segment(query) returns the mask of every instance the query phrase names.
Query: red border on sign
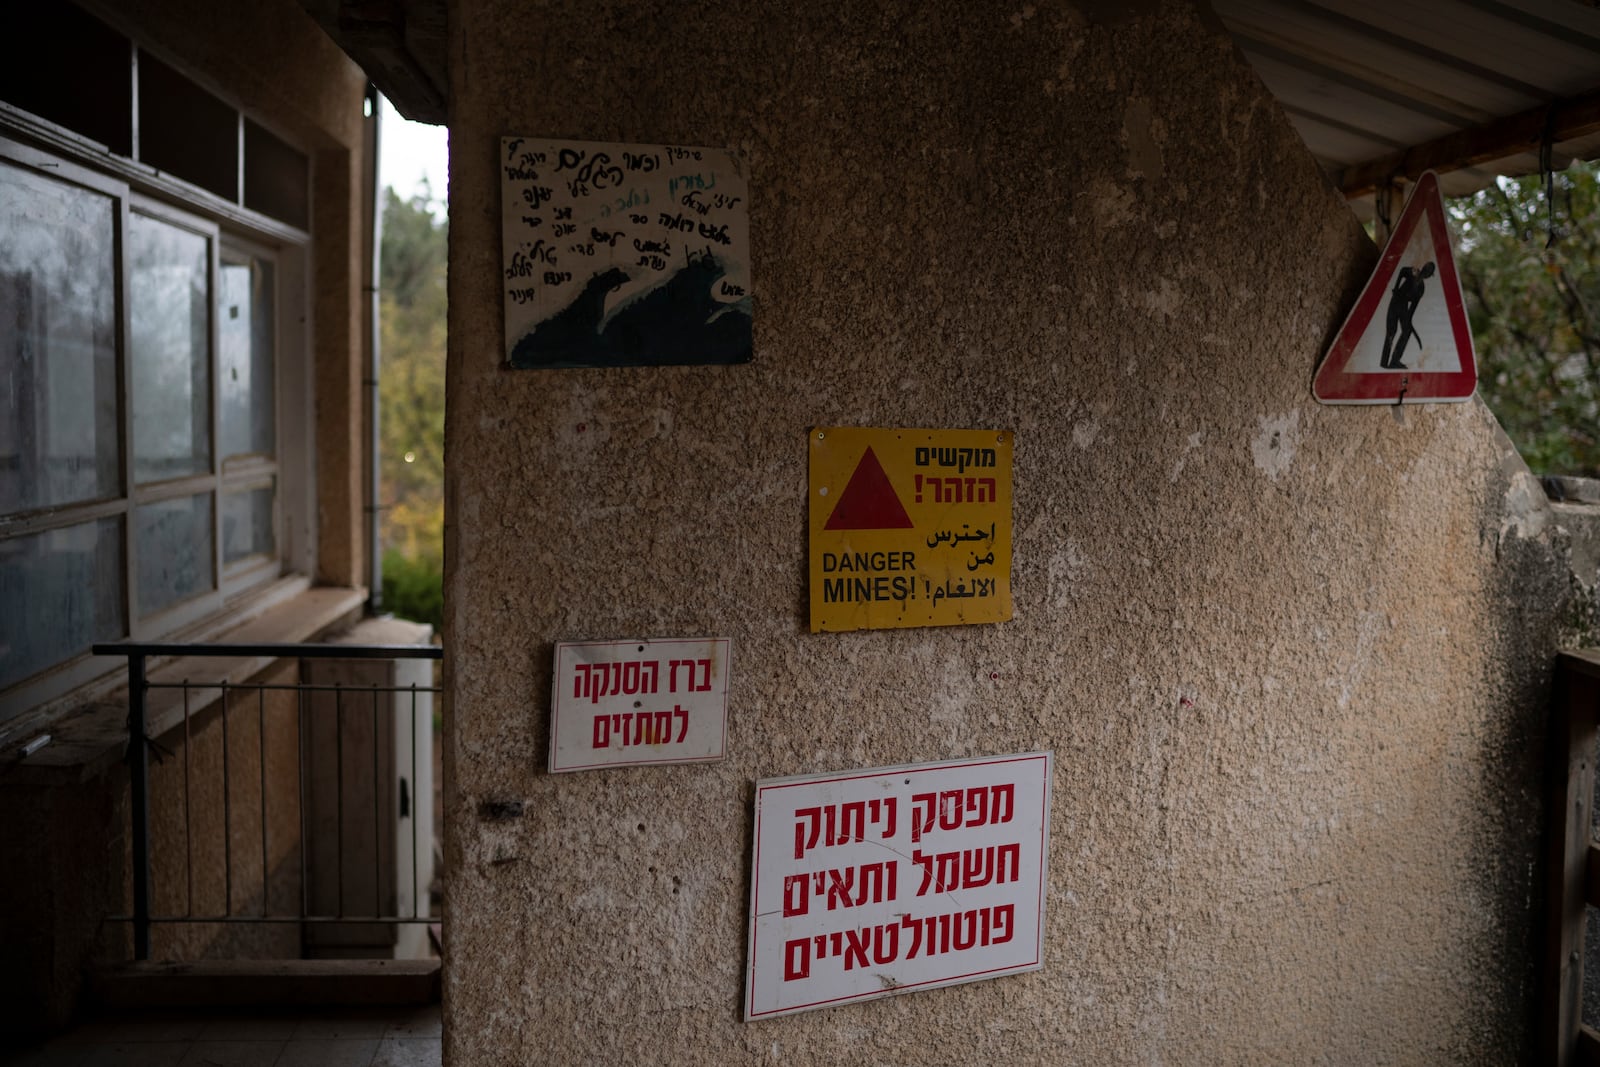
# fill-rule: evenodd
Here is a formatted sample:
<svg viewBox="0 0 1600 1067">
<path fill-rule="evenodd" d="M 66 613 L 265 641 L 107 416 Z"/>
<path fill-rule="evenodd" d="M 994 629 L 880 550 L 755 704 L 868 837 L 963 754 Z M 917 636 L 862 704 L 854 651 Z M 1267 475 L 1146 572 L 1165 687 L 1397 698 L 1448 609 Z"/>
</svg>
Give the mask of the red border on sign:
<svg viewBox="0 0 1600 1067">
<path fill-rule="evenodd" d="M 747 1020 L 790 1014 L 808 1009 L 869 999 L 877 999 L 926 986 L 946 986 L 991 975 L 1028 972 L 1042 966 L 1044 936 L 1043 907 L 1048 856 L 1043 854 L 1048 823 L 1050 753 L 1041 753 L 979 760 L 941 762 L 931 767 L 878 768 L 866 772 L 780 783 L 759 787 L 756 796 L 756 820 L 752 868 L 752 914 L 746 1000 L 747 1007 L 754 999 L 756 946 L 760 927 L 754 920 L 754 902 L 759 900 L 759 865 L 761 830 L 760 810 L 762 795 L 769 791 L 883 777 L 892 774 L 1000 765 L 1010 763 L 1043 761 L 1047 772 L 1043 780 L 1040 829 L 1041 857 L 1037 900 L 1040 913 L 1033 960 L 959 975 L 953 975 L 895 986 L 893 990 L 875 990 L 763 1011 L 747 1011 Z"/>
<path fill-rule="evenodd" d="M 1435 173 L 1429 170 L 1419 178 L 1372 275 L 1340 329 L 1313 381 L 1313 396 L 1322 403 L 1377 404 L 1381 403 L 1463 401 L 1473 396 L 1477 379 L 1474 347 Z M 1460 365 L 1457 372 L 1372 373 L 1344 371 L 1356 347 L 1377 314 L 1419 221 L 1426 218 L 1434 248 L 1439 287 L 1444 297 Z"/>
</svg>

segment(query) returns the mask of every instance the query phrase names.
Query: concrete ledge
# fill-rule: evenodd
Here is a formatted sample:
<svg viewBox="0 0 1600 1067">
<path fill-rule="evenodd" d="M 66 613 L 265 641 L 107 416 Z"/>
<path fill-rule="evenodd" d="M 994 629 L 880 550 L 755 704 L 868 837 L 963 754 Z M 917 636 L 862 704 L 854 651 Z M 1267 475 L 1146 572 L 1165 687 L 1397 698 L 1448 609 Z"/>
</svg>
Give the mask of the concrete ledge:
<svg viewBox="0 0 1600 1067">
<path fill-rule="evenodd" d="M 282 960 L 131 963 L 95 974 L 91 992 L 97 1004 L 110 1009 L 188 1007 L 238 1007 L 308 1005 L 394 1005 L 438 1003 L 441 995 L 440 960 Z"/>
<path fill-rule="evenodd" d="M 33 724 L 8 724 L 0 752 L 21 744 L 29 737 L 45 731 L 52 736 L 49 745 L 3 769 L 7 785 L 59 785 L 89 780 L 122 761 L 126 750 L 128 704 L 125 663 L 108 677 L 117 679 L 118 688 L 107 690 L 66 711 L 49 704 L 39 710 L 45 719 Z M 246 643 L 298 643 L 357 622 L 367 592 L 362 588 L 309 587 L 303 577 L 280 581 L 278 591 L 262 595 L 267 605 L 240 622 L 237 611 L 222 618 L 229 626 L 193 629 L 177 633 L 171 640 Z M 184 680 L 244 682 L 280 661 L 269 658 L 224 659 L 192 658 L 150 662 L 149 681 L 168 684 Z M 184 714 L 182 694 L 170 689 L 152 689 L 147 707 L 147 734 L 155 739 L 180 725 Z M 220 699 L 220 689 L 196 685 L 189 710 L 193 716 Z"/>
<path fill-rule="evenodd" d="M 1546 493 L 1551 501 L 1580 504 L 1600 505 L 1600 479 L 1595 479 L 1570 476 L 1547 476 L 1541 480 Z"/>
</svg>

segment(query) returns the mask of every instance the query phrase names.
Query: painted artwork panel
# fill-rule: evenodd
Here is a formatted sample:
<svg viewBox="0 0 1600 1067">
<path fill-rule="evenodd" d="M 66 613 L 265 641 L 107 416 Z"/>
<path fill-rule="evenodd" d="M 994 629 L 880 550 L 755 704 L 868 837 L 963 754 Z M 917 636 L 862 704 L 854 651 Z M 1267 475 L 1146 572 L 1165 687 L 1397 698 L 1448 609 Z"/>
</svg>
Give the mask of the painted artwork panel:
<svg viewBox="0 0 1600 1067">
<path fill-rule="evenodd" d="M 509 137 L 502 139 L 503 296 L 507 363 L 521 369 L 742 363 L 751 360 L 753 299 L 749 263 L 748 182 L 744 162 L 731 151 L 706 147 L 588 142 Z"/>
<path fill-rule="evenodd" d="M 708 762 L 725 758 L 731 638 L 627 639 L 557 643 L 552 678 L 552 716 L 549 769 L 553 773 L 633 765 Z"/>
<path fill-rule="evenodd" d="M 810 629 L 815 632 L 1000 622 L 1011 618 L 1012 490 L 1012 433 L 1006 431 L 820 427 L 809 431 L 809 547 Z"/>
<path fill-rule="evenodd" d="M 1041 969 L 1043 964 L 1052 753 L 1038 752 L 758 781 L 756 793 L 745 1018 L 749 1021 Z"/>
</svg>

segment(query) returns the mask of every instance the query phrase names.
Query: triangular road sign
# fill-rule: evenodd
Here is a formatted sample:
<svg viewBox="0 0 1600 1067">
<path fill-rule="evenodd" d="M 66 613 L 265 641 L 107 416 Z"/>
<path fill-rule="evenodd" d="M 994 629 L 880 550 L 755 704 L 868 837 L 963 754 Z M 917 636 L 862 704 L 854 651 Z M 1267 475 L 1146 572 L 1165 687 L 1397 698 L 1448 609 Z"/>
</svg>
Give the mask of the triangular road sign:
<svg viewBox="0 0 1600 1067">
<path fill-rule="evenodd" d="M 1312 382 L 1316 400 L 1329 404 L 1375 404 L 1465 401 L 1474 393 L 1477 377 L 1473 342 L 1453 257 L 1436 175 L 1430 171 L 1422 175 L 1408 199 L 1377 266 L 1330 347 Z"/>
<path fill-rule="evenodd" d="M 869 445 L 851 476 L 824 528 L 830 530 L 913 529 L 913 524 L 876 455 Z"/>
</svg>

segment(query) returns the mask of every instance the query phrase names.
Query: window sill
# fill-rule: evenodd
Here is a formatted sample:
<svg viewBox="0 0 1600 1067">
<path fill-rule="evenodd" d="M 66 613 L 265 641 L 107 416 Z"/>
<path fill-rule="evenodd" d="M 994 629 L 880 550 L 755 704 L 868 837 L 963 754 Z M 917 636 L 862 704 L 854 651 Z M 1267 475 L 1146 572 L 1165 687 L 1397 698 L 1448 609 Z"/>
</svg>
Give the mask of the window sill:
<svg viewBox="0 0 1600 1067">
<path fill-rule="evenodd" d="M 0 784 L 64 784 L 91 780 L 122 760 L 127 743 L 127 690 L 125 668 L 98 684 L 81 689 L 67 709 L 58 702 L 7 726 L 0 763 Z M 174 635 L 172 640 L 189 642 L 302 643 L 349 624 L 359 617 L 367 594 L 363 588 L 311 587 L 304 578 L 290 578 L 274 584 L 240 608 L 249 616 L 241 620 L 238 609 L 196 631 Z M 245 681 L 277 662 L 267 657 L 240 658 L 188 657 L 154 662 L 148 676 L 155 682 L 181 682 L 186 678 L 209 681 Z M 154 739 L 181 723 L 184 712 L 180 690 L 151 690 L 147 705 L 147 734 Z M 192 691 L 190 713 L 219 699 L 219 689 Z M 17 758 L 21 746 L 41 734 L 49 734 L 50 742 L 23 760 Z"/>
</svg>

